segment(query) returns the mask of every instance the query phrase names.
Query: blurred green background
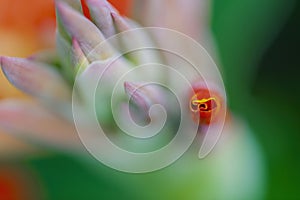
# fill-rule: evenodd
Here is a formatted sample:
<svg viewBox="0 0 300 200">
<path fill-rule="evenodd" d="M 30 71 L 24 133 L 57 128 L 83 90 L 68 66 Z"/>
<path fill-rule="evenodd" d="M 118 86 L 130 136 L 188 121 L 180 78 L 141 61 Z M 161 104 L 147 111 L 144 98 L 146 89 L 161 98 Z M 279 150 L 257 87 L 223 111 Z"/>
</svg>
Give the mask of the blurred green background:
<svg viewBox="0 0 300 200">
<path fill-rule="evenodd" d="M 213 0 L 212 7 L 211 26 L 219 52 L 220 63 L 223 73 L 230 107 L 233 113 L 243 117 L 248 121 L 265 155 L 266 163 L 266 199 L 300 199 L 300 125 L 300 108 L 299 104 L 300 100 L 299 80 L 300 68 L 299 50 L 300 44 L 299 38 L 300 32 L 300 2 L 295 0 Z M 89 165 L 67 155 L 48 151 L 46 155 L 15 160 L 9 160 L 1 161 L 2 165 L 17 166 L 33 174 L 38 180 L 35 184 L 45 198 L 58 200 L 69 199 L 142 199 L 143 193 L 147 194 L 151 192 L 164 192 L 162 191 L 143 191 L 138 188 L 132 188 L 124 187 L 126 180 L 135 179 L 136 175 L 128 175 L 116 172 L 98 164 L 100 174 L 90 169 Z M 144 176 L 159 176 L 159 172 L 154 172 L 158 174 L 149 174 Z M 158 183 L 149 181 L 149 185 Z"/>
<path fill-rule="evenodd" d="M 220 57 L 224 70 L 225 80 L 230 107 L 234 113 L 238 113 L 246 118 L 257 137 L 266 155 L 267 169 L 267 190 L 266 199 L 300 199 L 300 115 L 300 88 L 300 61 L 299 57 L 300 49 L 300 6 L 299 1 L 289 0 L 248 0 L 244 1 L 234 0 L 215 0 L 213 6 L 212 28 L 220 53 Z"/>
</svg>

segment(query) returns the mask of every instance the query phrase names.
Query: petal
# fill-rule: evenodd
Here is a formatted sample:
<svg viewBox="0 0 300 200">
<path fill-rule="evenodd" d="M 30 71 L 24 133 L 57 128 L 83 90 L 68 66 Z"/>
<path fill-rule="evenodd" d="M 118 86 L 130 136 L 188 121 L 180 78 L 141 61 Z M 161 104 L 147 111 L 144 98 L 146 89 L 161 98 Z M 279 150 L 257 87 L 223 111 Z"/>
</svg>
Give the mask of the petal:
<svg viewBox="0 0 300 200">
<path fill-rule="evenodd" d="M 208 20 L 207 15 L 208 5 L 207 5 L 209 1 L 197 0 L 189 0 L 185 1 L 179 0 L 152 0 L 150 1 L 136 1 L 137 8 L 135 8 L 136 18 L 142 20 L 142 24 L 146 26 L 150 26 L 168 28 L 176 30 L 184 33 L 195 39 L 199 39 L 199 37 L 205 26 Z"/>
<path fill-rule="evenodd" d="M 141 125 L 146 125 L 151 123 L 149 122 L 154 122 L 160 124 L 158 127 L 172 128 L 176 127 L 180 120 L 181 112 L 180 105 L 177 100 L 177 96 L 176 96 L 169 90 L 160 85 L 154 83 L 130 82 L 124 82 L 125 92 L 129 98 L 129 103 L 127 106 L 123 106 L 123 109 L 120 111 L 123 116 L 129 116 L 132 120 Z M 153 107 L 159 105 L 160 109 L 151 111 Z M 155 125 L 155 131 L 157 127 Z M 162 121 L 167 120 L 164 122 Z"/>
<path fill-rule="evenodd" d="M 128 96 L 130 101 L 134 103 L 140 111 L 139 115 L 145 117 L 142 117 L 146 120 L 150 120 L 149 119 L 148 113 L 151 106 L 155 104 L 159 104 L 165 107 L 166 109 L 168 99 L 166 91 L 161 87 L 160 86 L 149 83 L 141 83 L 125 82 L 124 85 L 125 91 Z"/>
<path fill-rule="evenodd" d="M 90 11 L 92 19 L 96 25 L 101 31 L 106 38 L 107 38 L 115 34 L 116 32 L 113 24 L 113 20 L 111 14 L 113 12 L 115 12 L 106 0 L 86 0 L 86 2 Z"/>
<path fill-rule="evenodd" d="M 112 13 L 113 18 L 114 20 L 114 24 L 118 32 L 122 32 L 126 31 L 126 33 L 119 35 L 122 51 L 123 52 L 131 52 L 127 55 L 129 60 L 138 65 L 142 64 L 151 63 L 161 63 L 161 59 L 157 50 L 150 50 L 151 47 L 155 48 L 155 42 L 151 38 L 150 34 L 145 30 L 138 24 L 130 19 L 124 18 L 117 13 Z"/>
<path fill-rule="evenodd" d="M 75 38 L 78 41 L 79 45 L 84 53 L 90 61 L 99 60 L 103 60 L 108 58 L 113 55 L 113 51 L 110 45 L 106 43 L 100 48 L 96 48 L 99 44 L 105 40 L 105 38 L 98 28 L 90 21 L 78 12 L 74 10 L 67 5 L 63 3 L 57 3 L 56 6 L 57 8 L 58 18 L 61 19 L 62 24 L 71 38 Z"/>
<path fill-rule="evenodd" d="M 117 13 L 111 13 L 112 16 L 116 27 L 119 32 L 121 32 L 129 30 L 131 28 L 129 24 L 126 22 L 124 18 Z"/>
<path fill-rule="evenodd" d="M 60 117 L 55 115 L 49 111 L 42 107 L 37 104 L 27 102 L 23 101 L 12 100 L 0 101 L 0 127 L 4 130 L 8 132 L 12 133 L 16 136 L 33 142 L 40 143 L 59 148 L 66 149 L 75 149 L 80 147 L 80 142 L 76 135 L 76 131 L 74 125 Z"/>
<path fill-rule="evenodd" d="M 130 82 L 125 82 L 124 85 L 125 91 L 129 98 L 139 107 L 143 110 L 147 112 L 149 108 L 153 103 L 153 98 L 150 97 L 154 96 L 150 93 L 151 96 L 149 96 L 149 91 L 146 90 L 148 89 L 142 88 L 143 87 L 139 84 L 137 84 Z"/>
<path fill-rule="evenodd" d="M 156 104 L 163 104 L 167 101 L 166 97 L 167 97 L 164 90 L 161 86 L 150 83 L 135 83 L 126 81 L 124 84 L 125 91 L 126 93 L 136 104 L 148 109 L 151 105 Z"/>
<path fill-rule="evenodd" d="M 86 69 L 89 64 L 88 60 L 87 59 L 81 49 L 79 45 L 77 40 L 75 39 L 73 39 L 72 42 L 72 59 L 72 64 L 75 68 L 77 72 L 79 70 L 81 71 Z"/>
<path fill-rule="evenodd" d="M 8 79 L 14 86 L 27 93 L 42 99 L 54 101 L 70 101 L 70 90 L 66 83 L 62 78 L 51 66 L 26 59 L 19 58 L 5 57 L 1 57 L 0 63 L 4 73 Z"/>
</svg>

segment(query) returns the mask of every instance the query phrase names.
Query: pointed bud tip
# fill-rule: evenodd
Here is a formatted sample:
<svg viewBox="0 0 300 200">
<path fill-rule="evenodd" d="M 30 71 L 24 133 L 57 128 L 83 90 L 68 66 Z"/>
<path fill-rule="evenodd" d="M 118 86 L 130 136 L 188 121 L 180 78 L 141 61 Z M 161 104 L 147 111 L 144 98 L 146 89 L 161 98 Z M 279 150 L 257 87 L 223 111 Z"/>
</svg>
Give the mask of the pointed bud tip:
<svg viewBox="0 0 300 200">
<path fill-rule="evenodd" d="M 6 66 L 7 62 L 11 62 L 9 61 L 13 58 L 12 57 L 4 56 L 0 56 L 0 65 L 2 66 Z"/>
<path fill-rule="evenodd" d="M 128 30 L 131 28 L 130 26 L 124 18 L 117 13 L 113 12 L 112 11 L 111 15 L 114 21 L 116 27 L 119 32 L 127 31 Z"/>
<path fill-rule="evenodd" d="M 105 7 L 109 9 L 111 13 L 119 14 L 119 13 L 115 7 L 109 2 L 106 0 L 85 0 L 88 5 L 98 7 L 98 8 L 101 7 Z"/>
<path fill-rule="evenodd" d="M 72 37 L 72 49 L 74 54 L 79 57 L 84 56 L 84 54 L 77 39 L 74 37 Z"/>
<path fill-rule="evenodd" d="M 140 88 L 143 86 L 142 84 L 141 87 L 140 86 L 139 84 L 131 82 L 126 82 L 128 81 L 124 82 L 125 93 L 128 95 L 129 99 L 141 108 L 145 110 L 149 110 L 148 109 L 151 104 L 151 100 L 147 95 L 144 90 Z"/>
<path fill-rule="evenodd" d="M 12 57 L 4 56 L 0 56 L 0 66 L 3 72 L 7 79 L 8 78 L 9 80 L 9 76 L 8 76 L 10 69 L 11 71 L 12 65 L 17 66 L 19 65 L 16 63 L 21 63 L 19 62 L 27 59 L 21 58 Z"/>
<path fill-rule="evenodd" d="M 138 89 L 139 89 L 138 85 L 132 82 L 125 81 L 124 84 L 125 93 L 130 97 L 128 98 L 132 98 L 133 96 L 134 94 L 135 96 Z"/>
<path fill-rule="evenodd" d="M 78 12 L 66 4 L 62 3 L 57 4 L 58 15 L 61 20 L 62 25 L 66 32 L 71 38 L 74 37 L 78 40 L 79 45 L 85 55 L 89 55 L 88 58 L 89 61 L 103 60 L 109 57 L 113 54 L 113 50 L 109 44 L 101 45 L 101 49 L 95 47 L 105 40 L 105 37 L 102 32 L 98 29 L 96 25 L 87 18 L 83 16 L 80 12 Z"/>
<path fill-rule="evenodd" d="M 4 61 L 5 63 L 4 59 L 5 61 L 5 57 L 4 56 L 0 56 L 0 66 L 2 69 L 3 63 Z"/>
<path fill-rule="evenodd" d="M 131 82 L 125 81 L 124 84 L 125 92 L 128 94 L 132 94 L 137 88 L 136 84 L 135 84 Z"/>
<path fill-rule="evenodd" d="M 56 7 L 58 16 L 60 17 L 64 25 L 70 24 L 70 21 L 75 20 L 76 20 L 76 13 L 78 13 L 78 15 L 82 15 L 79 12 L 72 7 L 66 3 L 65 2 L 56 0 L 55 7 Z"/>
<path fill-rule="evenodd" d="M 5 63 L 7 59 L 5 58 L 7 57 L 1 56 L 0 57 L 0 67 L 5 76 L 6 76 L 6 75 L 5 69 L 6 71 L 5 67 L 6 69 L 6 64 Z"/>
<path fill-rule="evenodd" d="M 63 16 L 67 13 L 72 9 L 70 6 L 63 2 L 58 0 L 55 1 L 55 6 L 57 9 L 58 14 L 61 16 Z"/>
</svg>

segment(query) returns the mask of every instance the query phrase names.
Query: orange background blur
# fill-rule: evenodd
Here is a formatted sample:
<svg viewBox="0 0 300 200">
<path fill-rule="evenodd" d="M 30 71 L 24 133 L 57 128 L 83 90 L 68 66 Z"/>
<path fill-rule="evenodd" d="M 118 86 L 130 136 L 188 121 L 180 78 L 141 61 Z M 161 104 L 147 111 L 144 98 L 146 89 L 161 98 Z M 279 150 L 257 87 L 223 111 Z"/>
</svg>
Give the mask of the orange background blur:
<svg viewBox="0 0 300 200">
<path fill-rule="evenodd" d="M 55 15 L 54 0 L 0 0 L 0 56 L 26 57 L 42 49 L 54 48 L 55 42 Z M 0 155 L 7 155 L 16 151 L 22 152 L 24 148 L 28 149 L 27 145 L 14 138 L 8 134 L 3 134 L 0 129 Z M 27 96 L 15 88 L 8 82 L 3 74 L 2 70 L 0 70 L 0 100 L 11 98 L 28 98 Z M 111 0 L 110 2 L 124 15 L 128 14 L 130 8 L 131 0 Z"/>
</svg>

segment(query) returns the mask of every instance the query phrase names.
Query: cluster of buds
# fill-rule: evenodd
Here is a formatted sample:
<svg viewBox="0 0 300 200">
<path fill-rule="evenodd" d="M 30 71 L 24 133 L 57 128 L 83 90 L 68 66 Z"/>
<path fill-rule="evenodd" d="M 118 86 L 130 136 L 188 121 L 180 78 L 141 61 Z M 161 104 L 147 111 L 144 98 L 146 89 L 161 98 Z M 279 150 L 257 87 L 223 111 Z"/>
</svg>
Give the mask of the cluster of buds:
<svg viewBox="0 0 300 200">
<path fill-rule="evenodd" d="M 94 98 L 88 94 L 92 84 L 96 84 L 101 73 L 103 73 L 103 84 L 106 91 L 111 91 L 117 79 L 138 65 L 146 63 L 163 63 L 164 55 L 154 51 L 141 51 L 123 56 L 111 65 L 113 58 L 120 53 L 117 48 L 129 49 L 137 44 L 150 45 L 156 42 L 163 42 L 165 38 L 152 37 L 141 31 L 129 33 L 122 37 L 112 41 L 108 40 L 119 33 L 139 28 L 137 23 L 120 15 L 116 9 L 106 1 L 86 0 L 81 3 L 77 1 L 56 1 L 57 21 L 57 53 L 42 52 L 25 59 L 21 58 L 1 57 L 1 67 L 9 81 L 16 87 L 35 98 L 36 102 L 14 101 L 9 100 L 1 103 L 1 111 L 4 119 L 0 125 L 9 131 L 17 133 L 27 132 L 31 134 L 33 140 L 40 140 L 49 144 L 61 147 L 78 146 L 78 142 L 72 116 L 72 94 L 74 83 L 77 77 L 83 77 L 79 84 L 81 96 L 87 99 Z M 148 114 L 150 107 L 154 104 L 163 104 L 169 111 L 176 110 L 171 105 L 170 95 L 163 88 L 151 85 L 142 86 L 143 82 L 132 82 L 127 79 L 124 83 L 124 90 L 119 94 L 118 98 L 123 100 L 126 93 L 129 97 L 130 101 L 136 108 L 132 117 L 143 123 L 149 123 L 150 119 Z M 219 110 L 224 106 L 220 94 L 211 93 L 215 96 L 210 97 L 210 91 L 196 81 L 193 91 L 187 92 L 186 104 L 190 104 L 191 119 L 203 125 L 209 125 L 218 114 Z M 97 101 L 100 114 L 99 118 L 106 120 L 110 125 L 110 113 L 106 111 L 109 104 L 105 104 L 105 92 Z M 151 76 L 159 77 L 163 82 L 167 75 L 157 70 L 148 70 L 148 74 L 138 72 L 133 75 L 143 81 L 143 77 Z M 120 116 L 126 116 L 127 110 L 122 106 Z M 171 60 L 167 55 L 165 60 Z M 109 62 L 111 66 L 107 68 Z"/>
<path fill-rule="evenodd" d="M 135 49 L 139 46 L 153 46 L 160 44 L 177 49 L 188 57 L 199 61 L 203 67 L 203 73 L 211 70 L 208 63 L 190 44 L 178 39 L 176 34 L 166 35 L 159 31 L 157 35 L 144 32 L 136 22 L 120 15 L 114 7 L 104 0 L 56 0 L 57 30 L 56 34 L 57 48 L 55 52 L 43 52 L 27 58 L 16 58 L 1 56 L 0 61 L 1 67 L 7 78 L 15 87 L 32 96 L 33 100 L 6 100 L 0 102 L 0 127 L 17 136 L 33 143 L 75 153 L 82 153 L 82 144 L 77 133 L 78 129 L 74 123 L 74 98 L 80 121 L 85 123 L 86 133 L 96 131 L 89 127 L 90 121 L 90 116 L 96 114 L 97 118 L 108 134 L 112 138 L 119 134 L 114 119 L 111 99 L 114 95 L 120 120 L 132 118 L 136 124 L 146 126 L 153 121 L 160 123 L 161 116 L 151 112 L 152 105 L 159 104 L 164 107 L 168 115 L 167 127 L 162 128 L 164 134 L 155 141 L 155 149 L 167 140 L 175 138 L 170 132 L 177 128 L 180 118 L 191 122 L 201 137 L 204 130 L 213 130 L 224 117 L 225 109 L 225 95 L 214 76 L 208 78 L 211 82 L 205 82 L 203 77 L 197 75 L 194 70 L 188 70 L 187 62 L 176 57 L 170 52 L 147 49 L 125 54 L 126 50 Z M 223 142 L 227 145 L 220 145 L 217 156 L 209 158 L 204 162 L 195 162 L 196 159 L 188 156 L 174 166 L 168 168 L 164 176 L 172 180 L 163 185 L 158 184 L 156 188 L 167 195 L 165 199 L 182 195 L 178 188 L 182 188 L 189 192 L 188 196 L 192 199 L 207 198 L 220 199 L 245 199 L 254 194 L 253 198 L 258 200 L 261 194 L 256 191 L 259 186 L 260 179 L 254 179 L 248 169 L 257 174 L 261 173 L 261 163 L 256 145 L 245 127 L 240 123 L 235 124 L 231 122 L 226 124 Z M 205 19 L 205 13 L 197 11 L 205 1 L 191 0 L 187 1 L 177 0 L 153 0 L 149 1 L 137 1 L 144 4 L 138 8 L 144 8 L 138 15 L 140 22 L 150 26 L 157 26 L 171 28 L 184 33 L 199 41 L 202 25 L 198 26 L 198 13 L 203 14 L 201 19 Z M 158 63 L 171 66 L 180 73 L 187 74 L 191 81 L 190 88 L 183 84 L 167 70 L 159 70 L 155 67 L 143 70 L 148 64 Z M 182 113 L 172 91 L 165 89 L 164 84 L 180 91 L 176 94 L 183 100 L 181 105 L 189 113 Z M 192 137 L 187 130 L 181 138 L 185 142 Z M 175 142 L 175 154 L 181 147 L 181 142 Z M 148 147 L 142 140 L 141 147 L 143 153 Z M 172 6 L 173 13 L 166 14 L 167 6 Z M 161 84 L 152 84 L 149 77 L 155 80 Z M 145 164 L 151 166 L 155 162 L 151 160 Z M 118 161 L 123 162 L 125 157 L 117 157 Z M 94 138 L 89 138 L 95 146 L 103 144 L 93 143 Z M 150 14 L 149 10 L 155 10 L 156 15 Z M 114 157 L 113 152 L 108 151 L 110 157 Z M 179 181 L 173 181 L 175 173 Z M 132 142 L 130 146 L 136 147 L 137 143 Z M 156 157 L 155 161 L 160 162 L 161 157 Z M 119 85 L 123 88 L 115 89 L 115 85 Z M 131 71 L 130 77 L 124 76 Z M 127 137 L 120 137 L 126 141 Z M 161 179 L 161 172 L 157 175 Z M 238 158 L 242 162 L 236 162 Z M 236 187 L 240 189 L 237 193 Z"/>
</svg>

